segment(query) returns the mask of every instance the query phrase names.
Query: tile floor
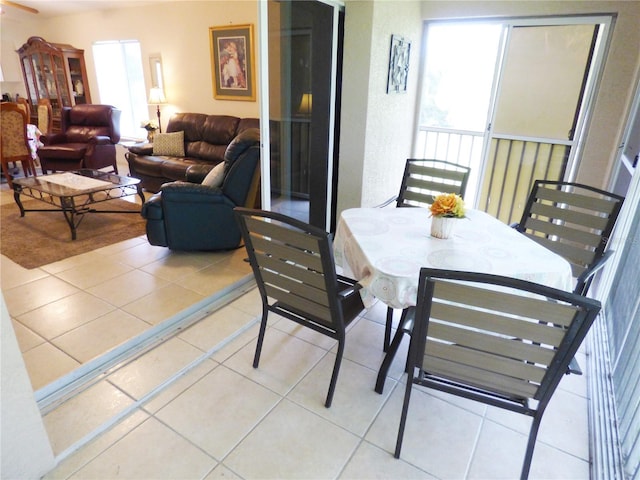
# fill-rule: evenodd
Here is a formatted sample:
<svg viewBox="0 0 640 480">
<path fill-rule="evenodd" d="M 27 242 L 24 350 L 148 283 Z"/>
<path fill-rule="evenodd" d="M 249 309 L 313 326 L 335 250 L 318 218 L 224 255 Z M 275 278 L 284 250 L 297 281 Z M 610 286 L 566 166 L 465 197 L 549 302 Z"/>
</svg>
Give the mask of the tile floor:
<svg viewBox="0 0 640 480">
<path fill-rule="evenodd" d="M 273 316 L 270 322 L 259 369 L 251 368 L 261 302 L 254 289 L 135 359 L 114 368 L 43 417 L 59 465 L 45 479 L 87 479 L 340 478 L 367 479 L 371 478 L 510 479 L 519 475 L 529 418 L 438 393 L 415 389 L 409 415 L 417 421 L 407 426 L 401 460 L 392 458 L 404 390 L 402 370 L 408 341 L 404 342 L 389 374 L 383 396 L 372 391 L 381 359 L 386 307 L 379 303 L 363 314 L 349 329 L 343 363 L 332 408 L 323 408 L 335 352 L 335 341 Z M 45 384 L 52 377 L 68 371 L 103 347 L 94 344 L 94 338 L 113 339 L 122 330 L 133 332 L 173 315 L 187 303 L 210 294 L 216 280 L 210 260 L 197 255 L 170 255 L 145 244 L 144 237 L 92 254 L 93 272 L 104 270 L 104 281 L 117 286 L 119 277 L 147 279 L 148 289 L 136 299 L 119 297 L 115 287 L 102 297 L 94 287 L 82 284 L 82 266 L 55 265 L 26 271 L 2 258 L 2 287 L 34 385 Z M 586 377 L 566 376 L 543 418 L 529 478 L 536 479 L 589 479 L 589 458 Z M 219 260 L 229 274 L 242 264 L 239 255 Z M 115 261 L 126 266 L 115 276 L 108 266 Z M 22 286 L 32 287 L 26 302 Z M 49 320 L 63 316 L 62 326 Z M 96 258 L 110 257 L 106 264 Z M 584 353 L 578 359 L 585 365 Z"/>
</svg>

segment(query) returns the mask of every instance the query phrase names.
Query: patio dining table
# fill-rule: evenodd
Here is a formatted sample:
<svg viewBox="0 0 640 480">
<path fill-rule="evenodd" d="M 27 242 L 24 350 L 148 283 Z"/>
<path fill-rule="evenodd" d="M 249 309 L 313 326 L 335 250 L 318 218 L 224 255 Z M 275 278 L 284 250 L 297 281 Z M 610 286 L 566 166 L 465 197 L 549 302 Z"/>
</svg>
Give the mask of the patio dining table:
<svg viewBox="0 0 640 480">
<path fill-rule="evenodd" d="M 569 262 L 490 215 L 479 210 L 468 209 L 465 217 L 457 220 L 452 238 L 441 239 L 430 236 L 431 213 L 427 208 L 354 208 L 343 211 L 340 217 L 333 245 L 336 264 L 343 269 L 344 274 L 358 280 L 363 287 L 362 294 L 365 305 L 370 306 L 376 298 L 393 308 L 402 309 L 415 305 L 420 268 L 425 267 L 488 273 L 521 279 L 568 291 L 573 290 L 573 277 Z"/>
<path fill-rule="evenodd" d="M 431 217 L 428 208 L 353 208 L 342 212 L 333 242 L 335 261 L 345 275 L 355 279 L 362 285 L 361 293 L 365 307 L 370 307 L 378 299 L 394 309 L 404 309 L 416 305 L 420 269 L 424 267 L 487 273 L 521 279 L 568 291 L 573 290 L 573 277 L 569 262 L 485 212 L 469 209 L 465 218 L 457 220 L 453 236 L 447 239 L 434 238 L 430 234 Z M 381 394 L 387 373 L 396 352 L 394 348 L 389 348 L 380 368 L 375 390 Z"/>
</svg>

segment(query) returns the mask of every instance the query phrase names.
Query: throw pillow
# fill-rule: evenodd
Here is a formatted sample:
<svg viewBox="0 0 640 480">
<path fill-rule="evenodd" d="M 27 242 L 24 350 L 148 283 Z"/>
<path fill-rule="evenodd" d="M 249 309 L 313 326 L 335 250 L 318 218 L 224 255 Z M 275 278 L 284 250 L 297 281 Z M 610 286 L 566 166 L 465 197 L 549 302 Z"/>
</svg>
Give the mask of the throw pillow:
<svg viewBox="0 0 640 480">
<path fill-rule="evenodd" d="M 153 155 L 161 155 L 182 157 L 185 155 L 184 150 L 184 134 L 183 130 L 178 132 L 168 133 L 157 133 L 154 135 L 153 148 Z"/>
<path fill-rule="evenodd" d="M 212 169 L 202 181 L 202 185 L 205 185 L 213 187 L 220 187 L 223 182 L 225 174 L 225 163 L 221 162 Z"/>
</svg>

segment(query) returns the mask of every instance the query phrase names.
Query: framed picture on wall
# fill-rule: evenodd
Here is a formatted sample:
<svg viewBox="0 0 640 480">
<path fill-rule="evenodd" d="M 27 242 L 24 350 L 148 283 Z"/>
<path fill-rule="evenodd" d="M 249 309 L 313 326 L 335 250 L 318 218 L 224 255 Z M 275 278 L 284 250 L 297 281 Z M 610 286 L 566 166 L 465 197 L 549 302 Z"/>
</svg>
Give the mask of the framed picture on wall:
<svg viewBox="0 0 640 480">
<path fill-rule="evenodd" d="M 403 93 L 407 91 L 407 84 L 409 65 L 411 43 L 400 36 L 396 35 L 392 35 L 391 41 L 387 93 Z"/>
<path fill-rule="evenodd" d="M 253 36 L 253 25 L 248 24 L 209 28 L 211 55 L 213 92 L 215 99 L 228 100 L 255 101 L 254 53 Z"/>
</svg>

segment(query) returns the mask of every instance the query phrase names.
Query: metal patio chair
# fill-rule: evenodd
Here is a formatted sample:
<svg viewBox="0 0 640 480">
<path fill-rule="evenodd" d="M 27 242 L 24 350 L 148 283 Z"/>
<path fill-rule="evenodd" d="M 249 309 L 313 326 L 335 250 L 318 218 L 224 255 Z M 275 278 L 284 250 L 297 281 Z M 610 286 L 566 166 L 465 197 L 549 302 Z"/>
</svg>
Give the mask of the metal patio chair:
<svg viewBox="0 0 640 480">
<path fill-rule="evenodd" d="M 414 310 L 415 318 L 409 350 L 407 383 L 394 457 L 400 457 L 411 394 L 414 385 L 424 386 L 532 417 L 521 478 L 528 478 L 537 434 L 544 411 L 601 307 L 598 301 L 579 295 L 525 281 L 494 275 L 423 268 L 420 273 L 417 305 Z"/>
<path fill-rule="evenodd" d="M 399 193 L 398 195 L 389 199 L 378 207 L 385 207 L 396 201 L 396 207 L 427 207 L 433 203 L 434 197 L 440 194 L 455 193 L 464 198 L 471 168 L 446 161 L 430 159 L 407 159 Z M 385 327 L 384 350 L 386 351 L 390 345 L 393 320 L 393 309 L 388 307 Z"/>
<path fill-rule="evenodd" d="M 589 186 L 578 183 L 536 180 L 529 196 L 520 223 L 513 225 L 516 229 L 569 261 L 576 281 L 574 292 L 582 295 L 586 295 L 596 272 L 601 269 L 612 253 L 606 247 L 624 200 L 622 196 Z"/>
<path fill-rule="evenodd" d="M 364 308 L 359 292 L 360 286 L 353 280 L 336 274 L 331 238 L 329 234 L 323 230 L 279 213 L 236 207 L 235 211 L 249 259 L 262 300 L 263 312 L 253 364 L 254 369 L 258 367 L 267 324 L 268 313 L 272 312 L 337 340 L 338 346 L 335 363 L 325 404 L 327 408 L 331 406 L 345 346 L 345 332 L 347 325 L 353 321 Z"/>
</svg>

